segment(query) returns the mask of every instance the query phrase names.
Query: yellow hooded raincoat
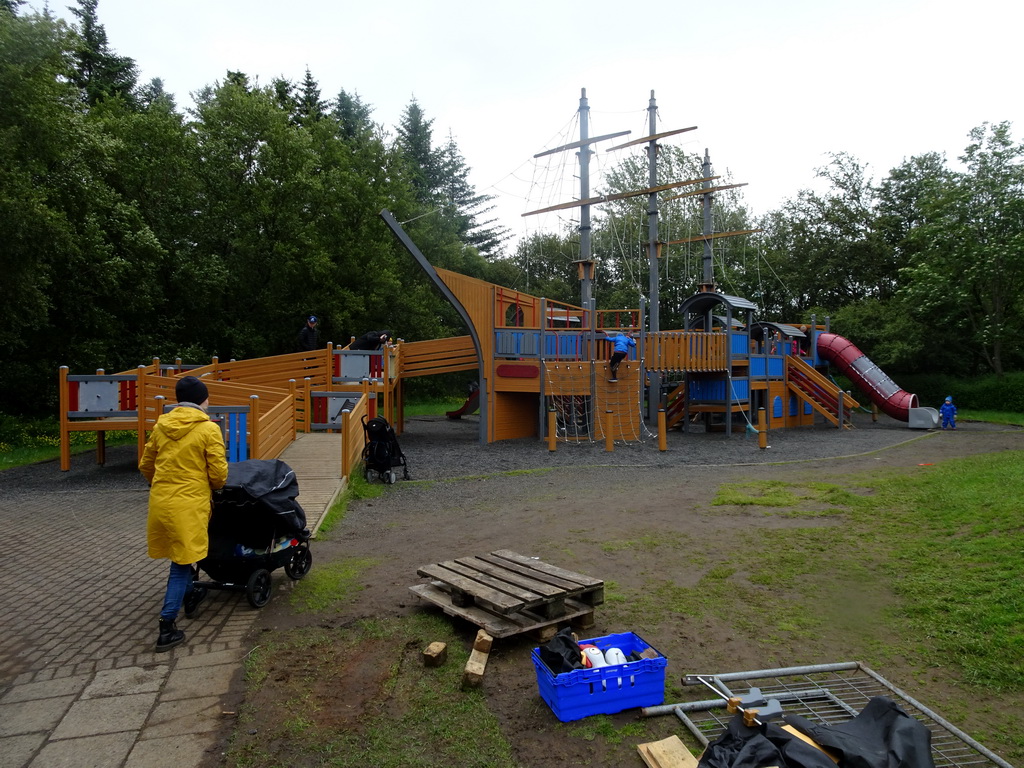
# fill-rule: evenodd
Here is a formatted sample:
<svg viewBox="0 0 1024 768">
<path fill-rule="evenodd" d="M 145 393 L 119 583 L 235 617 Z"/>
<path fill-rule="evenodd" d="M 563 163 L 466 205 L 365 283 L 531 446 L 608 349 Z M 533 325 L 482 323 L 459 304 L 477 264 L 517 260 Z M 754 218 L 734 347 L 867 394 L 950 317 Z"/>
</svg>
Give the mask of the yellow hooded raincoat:
<svg viewBox="0 0 1024 768">
<path fill-rule="evenodd" d="M 154 559 L 167 558 L 181 565 L 194 563 L 206 557 L 208 549 L 208 526 L 211 510 L 211 492 L 224 486 L 229 471 L 221 431 L 200 408 L 184 406 L 175 408 L 160 417 L 146 445 L 138 467 L 151 486 L 147 530 L 149 556 Z"/>
</svg>

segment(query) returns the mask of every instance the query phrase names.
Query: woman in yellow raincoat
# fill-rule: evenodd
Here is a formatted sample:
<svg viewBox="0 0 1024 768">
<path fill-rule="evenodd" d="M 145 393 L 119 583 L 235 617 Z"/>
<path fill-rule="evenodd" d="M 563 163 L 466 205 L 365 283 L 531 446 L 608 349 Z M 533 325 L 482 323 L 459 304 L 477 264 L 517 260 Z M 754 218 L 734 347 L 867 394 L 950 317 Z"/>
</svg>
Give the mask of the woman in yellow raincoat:
<svg viewBox="0 0 1024 768">
<path fill-rule="evenodd" d="M 184 634 L 174 623 L 184 602 L 187 616 L 192 617 L 198 607 L 198 599 L 192 601 L 192 564 L 206 557 L 209 543 L 208 530 L 213 491 L 224 486 L 229 472 L 221 429 L 210 420 L 206 412 L 209 403 L 207 386 L 193 375 L 180 379 L 176 386 L 177 407 L 160 416 L 146 445 L 138 467 L 151 486 L 147 527 L 148 551 L 151 558 L 169 558 L 171 562 L 164 603 L 161 613 L 156 651 L 163 652 L 183 642 Z M 199 599 L 206 594 L 198 592 Z"/>
</svg>

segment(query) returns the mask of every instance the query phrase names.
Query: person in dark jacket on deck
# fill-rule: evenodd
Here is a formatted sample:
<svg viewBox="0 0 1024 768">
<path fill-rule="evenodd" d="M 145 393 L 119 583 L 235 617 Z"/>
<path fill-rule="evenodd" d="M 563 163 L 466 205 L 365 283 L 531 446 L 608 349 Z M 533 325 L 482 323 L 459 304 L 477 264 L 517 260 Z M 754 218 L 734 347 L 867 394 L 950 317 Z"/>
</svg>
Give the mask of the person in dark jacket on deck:
<svg viewBox="0 0 1024 768">
<path fill-rule="evenodd" d="M 301 329 L 298 335 L 298 350 L 304 352 L 317 350 L 319 346 L 317 329 L 318 319 L 315 315 L 310 315 L 307 319 L 306 323 Z"/>
</svg>

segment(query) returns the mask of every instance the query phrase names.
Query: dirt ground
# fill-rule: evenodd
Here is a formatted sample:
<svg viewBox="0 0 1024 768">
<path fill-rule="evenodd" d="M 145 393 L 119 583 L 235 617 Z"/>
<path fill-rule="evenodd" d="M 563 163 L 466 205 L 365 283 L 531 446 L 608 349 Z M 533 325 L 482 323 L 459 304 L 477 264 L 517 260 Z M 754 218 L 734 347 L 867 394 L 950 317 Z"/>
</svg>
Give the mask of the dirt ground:
<svg viewBox="0 0 1024 768">
<path fill-rule="evenodd" d="M 573 449 L 560 448 L 557 463 L 538 441 L 501 449 L 476 445 L 472 419 L 454 427 L 411 423 L 401 441 L 414 478 L 435 482 L 398 483 L 379 498 L 352 502 L 345 520 L 313 546 L 316 565 L 348 558 L 372 558 L 380 563 L 362 575 L 363 588 L 354 602 L 330 617 L 294 613 L 287 600 L 275 598 L 261 613 L 258 634 L 304 625 L 338 626 L 363 617 L 401 616 L 420 611 L 441 611 L 423 603 L 407 588 L 423 581 L 415 572 L 419 565 L 506 548 L 613 583 L 617 593 L 627 595 L 644 590 L 653 580 L 688 586 L 696 584 L 720 554 L 729 552 L 739 533 L 769 526 L 839 525 L 837 518 L 787 517 L 739 507 L 711 507 L 711 502 L 722 483 L 775 479 L 790 482 L 823 482 L 887 471 L 914 473 L 941 471 L 943 461 L 972 454 L 1024 449 L 1024 431 L 964 423 L 956 433 L 912 433 L 903 426 L 883 425 L 877 434 L 843 446 L 844 434 L 804 434 L 804 449 L 780 450 L 771 462 L 752 443 L 707 435 L 678 437 L 668 453 L 676 458 L 618 451 L 610 455 L 591 445 L 570 458 Z M 859 660 L 870 664 L 876 648 L 869 632 L 808 637 L 804 642 L 777 643 L 713 618 L 667 620 L 664 614 L 623 627 L 615 622 L 622 608 L 598 606 L 590 636 L 634 631 L 668 657 L 667 679 L 676 684 L 687 673 L 714 673 Z M 540 699 L 529 650 L 537 644 L 525 635 L 497 640 L 487 666 L 482 692 L 513 747 L 516 762 L 521 766 L 641 765 L 633 740 L 619 745 L 570 735 Z M 934 670 L 909 646 L 904 654 L 887 654 L 884 668 L 875 670 L 904 690 L 969 733 L 985 732 L 984 713 L 974 713 L 962 702 L 979 696 L 952 669 Z M 891 601 L 884 584 L 876 584 L 874 593 L 859 597 L 857 619 L 867 626 Z M 350 717 L 357 718 L 365 694 L 358 689 L 376 674 L 371 667 L 336 696 L 348 702 Z M 459 431 L 459 440 L 445 440 L 445 456 L 435 456 L 429 439 L 416 434 L 435 428 Z M 648 733 L 655 739 L 684 731 L 674 717 L 648 718 Z M 611 716 L 616 727 L 637 720 L 635 709 Z M 458 621 L 460 636 L 469 647 L 477 627 Z M 1020 709 L 1020 696 L 991 700 L 991 704 Z M 1007 743 L 985 743 L 987 747 L 1005 756 Z M 548 471 L 509 473 L 531 468 Z M 272 685 L 260 695 L 273 696 Z"/>
</svg>

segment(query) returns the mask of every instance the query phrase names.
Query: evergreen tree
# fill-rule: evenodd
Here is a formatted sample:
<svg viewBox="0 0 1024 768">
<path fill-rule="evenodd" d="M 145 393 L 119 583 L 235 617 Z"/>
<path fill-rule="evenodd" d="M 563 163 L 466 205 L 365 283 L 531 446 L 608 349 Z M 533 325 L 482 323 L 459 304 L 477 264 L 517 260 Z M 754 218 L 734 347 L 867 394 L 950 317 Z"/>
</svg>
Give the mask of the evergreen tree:
<svg viewBox="0 0 1024 768">
<path fill-rule="evenodd" d="M 479 218 L 494 210 L 494 206 L 489 204 L 495 197 L 477 194 L 469 179 L 470 169 L 450 132 L 448 140 L 438 153 L 440 172 L 440 192 L 443 204 L 460 237 L 479 250 L 483 256 L 490 258 L 500 255 L 503 244 L 509 237 L 508 229 L 496 224 L 496 218 L 480 222 Z"/>
<path fill-rule="evenodd" d="M 323 119 L 327 112 L 329 105 L 321 99 L 321 94 L 318 84 L 307 66 L 297 101 L 297 119 L 300 124 L 306 125 Z"/>
<path fill-rule="evenodd" d="M 414 98 L 402 114 L 397 130 L 397 145 L 407 161 L 407 172 L 418 199 L 422 203 L 431 206 L 436 205 L 442 174 L 440 154 L 433 148 L 432 137 L 432 128 L 433 120 L 428 120 L 417 102 Z"/>
<path fill-rule="evenodd" d="M 375 132 L 374 125 L 371 120 L 372 107 L 364 103 L 357 94 L 349 95 L 345 90 L 341 90 L 335 102 L 332 114 L 338 124 L 340 135 L 347 140 L 368 140 Z"/>
<path fill-rule="evenodd" d="M 176 104 L 173 95 L 165 90 L 164 83 L 161 78 L 153 78 L 148 84 L 139 89 L 138 96 L 140 106 L 147 110 L 159 104 L 173 112 L 176 108 Z"/>
<path fill-rule="evenodd" d="M 134 103 L 134 91 L 137 81 L 137 66 L 131 58 L 118 56 L 110 50 L 105 29 L 98 21 L 97 8 L 98 0 L 77 0 L 79 7 L 70 7 L 71 12 L 79 19 L 81 42 L 74 54 L 76 65 L 73 81 L 82 91 L 84 101 L 92 107 L 104 98 L 120 97 L 129 103 Z"/>
</svg>

